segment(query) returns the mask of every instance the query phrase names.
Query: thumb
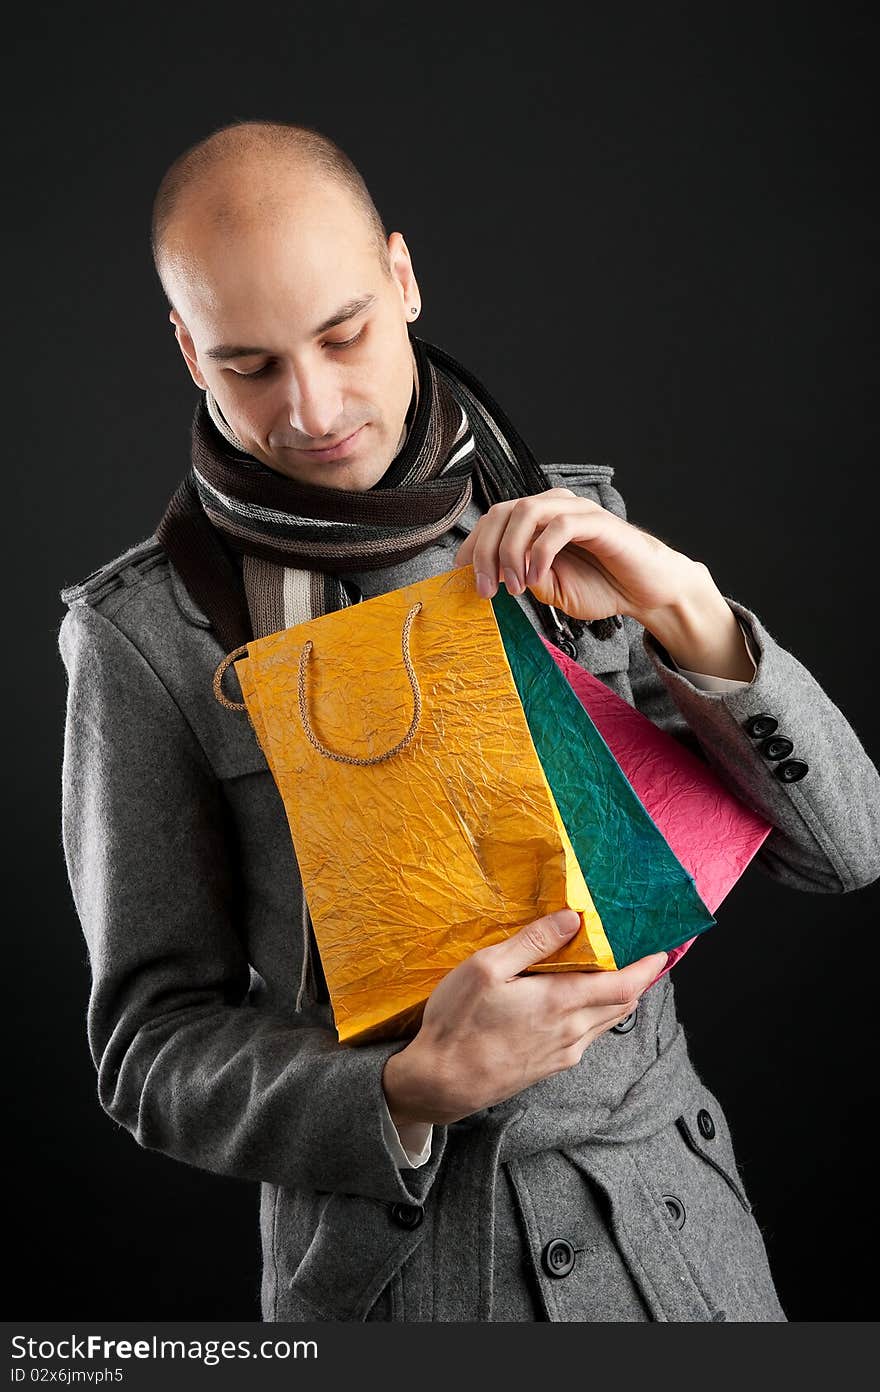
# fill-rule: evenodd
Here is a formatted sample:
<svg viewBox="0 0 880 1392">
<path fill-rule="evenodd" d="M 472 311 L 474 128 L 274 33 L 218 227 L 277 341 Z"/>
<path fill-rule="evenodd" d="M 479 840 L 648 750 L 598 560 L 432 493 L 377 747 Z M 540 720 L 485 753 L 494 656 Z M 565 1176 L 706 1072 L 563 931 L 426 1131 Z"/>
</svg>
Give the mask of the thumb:
<svg viewBox="0 0 880 1392">
<path fill-rule="evenodd" d="M 566 908 L 544 916 L 526 925 L 504 941 L 487 947 L 483 951 L 492 954 L 496 964 L 508 976 L 513 977 L 528 967 L 551 955 L 574 936 L 580 925 L 580 915 L 574 910 Z"/>
</svg>

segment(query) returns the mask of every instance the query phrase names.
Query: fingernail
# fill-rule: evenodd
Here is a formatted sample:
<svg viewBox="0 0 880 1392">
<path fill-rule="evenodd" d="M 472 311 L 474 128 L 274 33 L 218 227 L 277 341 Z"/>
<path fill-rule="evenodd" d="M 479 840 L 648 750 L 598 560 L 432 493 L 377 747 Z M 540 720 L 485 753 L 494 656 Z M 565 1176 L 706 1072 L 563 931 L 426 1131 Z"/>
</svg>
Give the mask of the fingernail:
<svg viewBox="0 0 880 1392">
<path fill-rule="evenodd" d="M 577 911 L 568 909 L 558 911 L 553 915 L 555 928 L 559 935 L 565 937 L 569 937 L 576 926 L 580 925 L 580 916 Z"/>
<path fill-rule="evenodd" d="M 518 593 L 524 588 L 519 578 L 513 570 L 504 567 L 503 573 L 508 591 L 512 593 Z"/>
<path fill-rule="evenodd" d="M 491 577 L 481 572 L 475 572 L 476 578 L 476 585 L 478 593 L 481 597 L 488 598 L 494 593 L 494 583 Z"/>
</svg>

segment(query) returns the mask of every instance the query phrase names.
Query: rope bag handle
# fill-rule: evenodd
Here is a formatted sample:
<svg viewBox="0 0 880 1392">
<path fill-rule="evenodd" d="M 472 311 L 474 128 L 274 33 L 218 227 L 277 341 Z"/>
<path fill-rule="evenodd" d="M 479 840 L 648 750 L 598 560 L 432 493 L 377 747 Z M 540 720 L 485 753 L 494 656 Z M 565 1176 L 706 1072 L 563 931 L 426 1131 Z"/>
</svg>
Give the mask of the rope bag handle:
<svg viewBox="0 0 880 1392">
<path fill-rule="evenodd" d="M 422 709 L 421 693 L 409 651 L 409 634 L 414 617 L 422 608 L 422 602 L 417 602 L 409 610 L 404 623 L 402 634 L 402 655 L 413 695 L 414 707 L 413 716 L 407 733 L 397 744 L 384 753 L 367 758 L 361 758 L 335 752 L 323 744 L 312 729 L 307 709 L 305 685 L 308 659 L 314 645 L 311 640 L 307 641 L 302 650 L 299 663 L 298 693 L 300 714 L 306 736 L 319 753 L 334 760 L 360 766 L 368 766 L 384 762 L 405 749 L 411 742 L 419 725 Z M 225 708 L 233 710 L 246 710 L 246 703 L 231 702 L 224 694 L 221 685 L 224 673 L 231 662 L 246 651 L 248 644 L 243 644 L 224 657 L 214 673 L 213 688 L 215 697 Z"/>
<path fill-rule="evenodd" d="M 244 711 L 248 708 L 244 702 L 234 702 L 229 700 L 222 691 L 222 680 L 227 668 L 233 660 L 247 652 L 248 643 L 238 646 L 224 657 L 215 671 L 212 684 L 214 694 L 219 703 L 229 710 Z"/>
<path fill-rule="evenodd" d="M 338 761 L 361 766 L 367 766 L 384 762 L 407 747 L 411 743 L 419 724 L 422 707 L 421 695 L 416 675 L 409 653 L 409 634 L 413 619 L 423 606 L 420 601 L 410 608 L 405 621 L 402 634 L 402 655 L 413 694 L 414 710 L 409 729 L 403 739 L 385 753 L 367 758 L 363 758 L 337 753 L 326 747 L 317 737 L 311 727 L 306 705 L 305 682 L 306 666 L 313 644 L 308 640 L 301 653 L 299 667 L 299 709 L 306 735 L 314 747 L 324 756 Z"/>
</svg>

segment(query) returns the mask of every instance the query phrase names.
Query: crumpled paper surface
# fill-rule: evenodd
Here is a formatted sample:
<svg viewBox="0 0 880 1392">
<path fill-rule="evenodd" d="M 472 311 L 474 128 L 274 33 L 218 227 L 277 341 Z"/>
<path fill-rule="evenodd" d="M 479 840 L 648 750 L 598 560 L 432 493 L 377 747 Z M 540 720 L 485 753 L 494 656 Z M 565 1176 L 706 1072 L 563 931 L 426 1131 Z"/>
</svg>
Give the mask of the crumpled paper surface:
<svg viewBox="0 0 880 1392">
<path fill-rule="evenodd" d="M 576 694 L 644 807 L 683 866 L 692 876 L 701 899 L 713 914 L 772 831 L 772 824 L 744 804 L 718 777 L 712 768 L 540 634 L 544 645 Z M 619 964 L 625 965 L 626 949 L 618 942 L 598 881 L 592 877 L 589 884 Z M 693 937 L 670 949 L 662 977 L 695 941 Z M 589 867 L 582 857 L 581 864 L 589 876 Z M 584 850 L 573 837 L 580 856 Z"/>
<path fill-rule="evenodd" d="M 283 799 L 341 1043 L 398 1036 L 417 1025 L 424 1002 L 444 975 L 478 948 L 504 939 L 539 916 L 567 906 L 578 911 L 582 922 L 574 938 L 539 966 L 544 970 L 611 969 L 616 963 L 533 743 L 491 605 L 476 593 L 473 567 L 458 568 L 251 642 L 235 665 L 247 711 Z M 366 767 L 337 762 L 315 749 L 304 731 L 298 697 L 300 654 L 307 639 L 314 643 L 306 668 L 307 713 L 317 738 L 333 751 L 363 758 L 386 752 L 404 737 L 413 716 L 413 696 L 401 652 L 405 615 L 417 600 L 423 605 L 411 624 L 409 649 L 424 707 L 411 745 L 386 761 Z"/>
<path fill-rule="evenodd" d="M 535 746 L 599 913 L 618 968 L 654 952 L 677 947 L 716 923 L 701 897 L 692 874 L 684 865 L 634 789 L 611 749 L 591 718 L 577 673 L 604 690 L 635 719 L 624 727 L 622 712 L 615 711 L 630 767 L 641 768 L 640 787 L 654 808 L 664 808 L 666 825 L 676 827 L 678 844 L 688 843 L 696 860 L 714 857 L 733 829 L 725 815 L 705 840 L 701 818 L 706 800 L 686 795 L 697 786 L 689 778 L 681 746 L 571 660 L 563 670 L 552 654 L 566 655 L 538 634 L 515 599 L 501 586 L 491 602 Z"/>
</svg>

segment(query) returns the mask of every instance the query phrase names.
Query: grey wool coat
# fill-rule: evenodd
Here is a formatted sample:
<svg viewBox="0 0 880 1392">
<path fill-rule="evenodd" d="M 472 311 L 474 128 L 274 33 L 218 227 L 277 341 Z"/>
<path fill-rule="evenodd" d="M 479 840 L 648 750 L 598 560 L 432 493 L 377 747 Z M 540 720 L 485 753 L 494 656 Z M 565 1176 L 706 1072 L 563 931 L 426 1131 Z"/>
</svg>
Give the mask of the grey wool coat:
<svg viewBox="0 0 880 1392">
<path fill-rule="evenodd" d="M 722 1104 L 695 1072 L 677 1015 L 671 974 L 646 991 L 632 1017 L 588 1046 L 579 1064 L 447 1127 L 435 1126 L 430 1158 L 422 1167 L 398 1166 L 383 1137 L 381 1075 L 384 1063 L 406 1040 L 340 1047 L 313 940 L 303 941 L 301 883 L 282 802 L 246 716 L 220 707 L 210 686 L 223 650 L 154 536 L 149 537 L 61 595 L 67 607 L 57 639 L 68 677 L 63 766 L 63 843 L 73 898 L 88 948 L 92 977 L 86 1024 L 101 1107 L 141 1145 L 203 1170 L 259 1182 L 263 1258 L 262 1316 L 265 1321 L 784 1321 L 760 1229 L 742 1182 Z M 803 665 L 779 644 L 750 609 L 727 598 L 749 633 L 759 670 L 752 684 L 730 692 L 703 692 L 673 668 L 658 643 L 629 617 L 610 641 L 584 634 L 577 660 L 708 762 L 725 784 L 774 826 L 755 859 L 773 879 L 802 890 L 841 894 L 880 877 L 880 776 L 851 726 Z M 406 564 L 353 576 L 368 598 L 453 567 L 455 551 L 480 515 L 474 506 L 442 540 Z M 546 465 L 551 480 L 626 516 L 611 466 Z M 794 743 L 790 758 L 775 757 L 765 735 L 772 729 Z"/>
</svg>

